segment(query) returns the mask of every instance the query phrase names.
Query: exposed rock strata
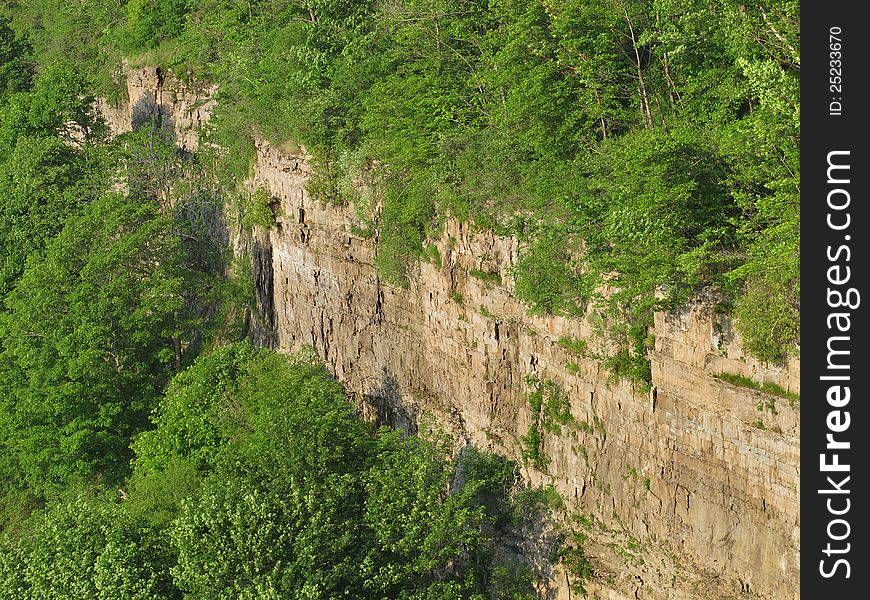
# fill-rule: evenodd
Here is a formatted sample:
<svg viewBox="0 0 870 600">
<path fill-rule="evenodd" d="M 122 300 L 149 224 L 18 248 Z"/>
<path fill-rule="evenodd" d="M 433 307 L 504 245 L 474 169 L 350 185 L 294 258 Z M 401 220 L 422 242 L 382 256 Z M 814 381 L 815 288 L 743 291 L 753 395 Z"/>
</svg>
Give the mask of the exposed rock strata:
<svg viewBox="0 0 870 600">
<path fill-rule="evenodd" d="M 789 401 L 713 378 L 722 371 L 776 384 L 799 393 L 799 363 L 772 370 L 745 356 L 728 318 L 716 312 L 714 303 L 701 300 L 675 315 L 657 314 L 654 323 L 653 390 L 643 394 L 626 382 L 614 382 L 598 359 L 573 354 L 558 342 L 563 338 L 595 341 L 595 318 L 532 317 L 512 293 L 511 267 L 517 259 L 518 242 L 450 220 L 437 244 L 441 265 L 422 261 L 405 289 L 385 284 L 374 267 L 375 242 L 358 234 L 358 220 L 351 207 L 326 206 L 311 199 L 305 189 L 311 162 L 301 151 L 293 155 L 261 142 L 250 185 L 266 188 L 280 203 L 280 216 L 273 230 L 256 232 L 249 242 L 254 258 L 260 306 L 267 326 L 260 340 L 285 351 L 311 344 L 372 417 L 411 431 L 431 416 L 457 440 L 496 450 L 520 462 L 520 441 L 534 418 L 527 398 L 529 378 L 552 381 L 569 397 L 574 426 L 561 426 L 561 433 L 544 431 L 543 454 L 549 461 L 544 470 L 525 468 L 525 475 L 535 483 L 554 483 L 572 512 L 584 515 L 588 525 L 586 550 L 596 569 L 596 581 L 585 586 L 600 599 L 799 598 L 799 411 Z M 129 81 L 131 102 L 154 102 L 155 110 L 185 148 L 196 148 L 191 128 L 209 118 L 201 99 L 176 83 L 169 103 L 166 81 L 152 73 L 133 71 Z M 554 579 L 551 597 L 570 598 L 564 573 Z M 472 276 L 472 271 L 499 273 L 501 285 Z M 122 111 L 115 130 L 127 125 Z"/>
<path fill-rule="evenodd" d="M 208 122 L 215 103 L 214 97 L 217 87 L 196 88 L 168 75 L 159 67 L 127 70 L 127 100 L 116 106 L 101 98 L 97 100 L 97 106 L 114 134 L 127 132 L 144 123 L 155 119 L 175 141 L 179 148 L 186 152 L 193 152 L 198 148 L 199 130 Z"/>
</svg>

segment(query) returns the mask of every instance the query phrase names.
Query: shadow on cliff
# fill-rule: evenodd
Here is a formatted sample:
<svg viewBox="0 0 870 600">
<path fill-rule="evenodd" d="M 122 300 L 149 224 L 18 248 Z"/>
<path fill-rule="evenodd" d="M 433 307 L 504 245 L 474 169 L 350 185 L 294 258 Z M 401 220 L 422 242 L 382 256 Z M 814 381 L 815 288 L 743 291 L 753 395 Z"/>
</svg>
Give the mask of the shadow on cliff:
<svg viewBox="0 0 870 600">
<path fill-rule="evenodd" d="M 154 127 L 156 123 L 166 139 L 176 143 L 175 126 L 175 121 L 170 111 L 165 110 L 158 100 L 158 93 L 163 94 L 164 73 L 159 66 L 156 70 L 157 84 L 156 88 L 146 90 L 131 107 L 131 127 L 133 131 L 138 131 L 144 126 Z"/>
<path fill-rule="evenodd" d="M 157 99 L 157 90 L 146 90 L 130 108 L 132 132 L 124 135 L 127 140 L 124 145 L 126 162 L 127 182 L 131 194 L 155 199 L 165 207 L 184 208 L 176 205 L 181 199 L 173 188 L 178 188 L 176 181 L 194 174 L 191 155 L 178 147 L 175 132 L 175 123 L 171 114 L 163 109 Z"/>
<path fill-rule="evenodd" d="M 398 381 L 395 376 L 387 367 L 383 367 L 379 382 L 363 395 L 361 408 L 364 419 L 371 422 L 376 426 L 386 426 L 400 431 L 406 435 L 415 435 L 418 430 L 415 418 L 403 398 Z"/>
<path fill-rule="evenodd" d="M 131 143 L 126 144 L 126 186 L 130 194 L 156 200 L 164 210 L 190 226 L 182 238 L 191 262 L 198 270 L 218 276 L 238 272 L 238 265 L 234 265 L 228 219 L 224 209 L 226 192 L 196 154 L 179 146 L 175 116 L 171 107 L 163 106 L 163 95 L 173 91 L 163 89 L 163 73 L 157 68 L 157 88 L 145 90 L 130 107 Z M 244 328 L 261 338 L 264 346 L 273 346 L 275 319 L 272 296 L 271 247 L 252 243 L 253 249 L 249 254 L 254 258 L 253 273 L 257 278 L 255 282 L 258 314 L 246 311 Z M 205 316 L 219 309 L 210 305 Z"/>
<path fill-rule="evenodd" d="M 278 348 L 277 339 L 277 315 L 274 299 L 274 274 L 271 242 L 266 235 L 254 235 L 248 240 L 247 247 L 251 259 L 256 311 L 251 313 L 248 328 L 251 337 L 255 345 L 274 349 Z"/>
</svg>

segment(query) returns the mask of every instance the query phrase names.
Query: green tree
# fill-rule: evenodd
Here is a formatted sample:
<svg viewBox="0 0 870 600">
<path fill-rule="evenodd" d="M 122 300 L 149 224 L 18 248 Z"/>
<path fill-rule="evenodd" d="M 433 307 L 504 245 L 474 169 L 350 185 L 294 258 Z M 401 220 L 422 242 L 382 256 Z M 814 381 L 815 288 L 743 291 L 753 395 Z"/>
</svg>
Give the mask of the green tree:
<svg viewBox="0 0 870 600">
<path fill-rule="evenodd" d="M 107 2 L 103 0 L 81 0 L 74 2 L 58 2 L 54 0 L 7 0 L 0 8 L 7 18 L 11 20 L 13 28 L 26 38 L 32 47 L 33 62 L 41 68 L 57 65 L 74 66 L 82 73 L 99 93 L 116 100 L 122 96 L 123 78 L 119 70 L 121 55 L 111 40 L 120 24 L 125 2 Z"/>
<path fill-rule="evenodd" d="M 445 448 L 418 438 L 407 439 L 386 429 L 375 433 L 356 417 L 341 386 L 330 377 L 317 362 L 303 356 L 293 359 L 243 343 L 224 348 L 200 358 L 191 368 L 176 377 L 155 416 L 157 428 L 138 437 L 136 466 L 129 502 L 134 513 L 177 510 L 175 521 L 164 520 L 179 558 L 173 573 L 178 586 L 195 597 L 212 598 L 225 594 L 306 597 L 467 597 L 484 589 L 487 579 L 489 538 L 482 526 L 488 519 L 483 503 L 500 484 L 492 484 L 486 460 L 478 460 L 463 484 L 455 480 L 456 463 L 448 459 Z M 160 481 L 175 481 L 191 467 L 199 469 L 202 486 L 177 503 L 174 486 L 160 485 Z M 154 493 L 170 495 L 165 501 L 141 496 Z"/>
<path fill-rule="evenodd" d="M 97 598 L 337 598 L 344 597 L 425 599 L 485 598 L 488 590 L 527 590 L 530 576 L 520 565 L 494 561 L 492 523 L 507 523 L 498 513 L 509 509 L 506 492 L 515 484 L 515 469 L 503 460 L 477 451 L 466 452 L 460 461 L 450 460 L 447 442 L 405 437 L 386 429 L 376 432 L 358 418 L 342 387 L 309 355 L 289 357 L 242 342 L 205 354 L 175 378 L 155 415 L 156 428 L 137 437 L 134 477 L 116 493 L 54 500 L 0 540 L 0 595 L 24 598 L 92 597 Z"/>
<path fill-rule="evenodd" d="M 27 525 L 26 533 L 15 539 L 0 539 L 0 596 L 5 598 L 40 599 L 92 598 L 101 600 L 128 598 L 132 600 L 169 599 L 182 597 L 171 581 L 169 569 L 173 563 L 173 555 L 164 536 L 158 536 L 156 530 L 127 516 L 121 506 L 102 497 L 79 498 L 57 504 L 31 518 Z"/>
<path fill-rule="evenodd" d="M 191 0 L 130 0 L 126 5 L 126 12 L 127 16 L 122 39 L 125 49 L 132 51 L 140 51 L 155 48 L 163 41 L 177 37 L 182 33 L 185 22 L 185 18 L 191 8 Z"/>
<path fill-rule="evenodd" d="M 486 539 L 480 528 L 486 520 L 484 507 L 475 502 L 482 483 L 474 480 L 450 490 L 454 477 L 454 466 L 446 457 L 446 448 L 417 438 L 403 439 L 397 432 L 382 430 L 377 440 L 376 459 L 366 478 L 368 497 L 365 520 L 376 536 L 379 558 L 372 564 L 374 581 L 380 594 L 395 598 L 444 597 L 448 590 L 459 598 L 482 589 L 482 573 L 476 573 L 475 568 Z M 452 563 L 455 573 L 449 574 L 446 567 Z"/>
<path fill-rule="evenodd" d="M 31 49 L 25 40 L 12 29 L 10 19 L 0 14 L 0 107 L 4 104 L 10 95 L 16 92 L 23 91 L 28 88 L 33 74 L 30 55 Z"/>
<path fill-rule="evenodd" d="M 579 277 L 576 266 L 572 265 L 567 246 L 568 240 L 565 232 L 555 228 L 542 227 L 534 239 L 522 252 L 515 268 L 516 288 L 518 294 L 529 304 L 531 311 L 537 314 L 577 314 L 581 305 L 581 297 L 579 287 Z"/>
<path fill-rule="evenodd" d="M 80 207 L 101 194 L 108 181 L 108 152 L 100 145 L 105 139 L 105 125 L 92 108 L 93 97 L 86 94 L 86 84 L 75 71 L 62 67 L 52 67 L 39 75 L 32 90 L 12 95 L 5 107 L 0 104 L 0 144 L 5 149 L 0 158 L 0 247 L 2 254 L 0 261 L 0 297 L 5 296 L 23 272 L 27 257 L 43 249 L 47 241 L 59 232 L 66 218 Z"/>
<path fill-rule="evenodd" d="M 147 426 L 147 417 L 169 376 L 180 367 L 201 323 L 189 303 L 201 287 L 201 279 L 187 266 L 185 249 L 178 234 L 184 226 L 159 212 L 155 203 L 108 193 L 69 219 L 61 233 L 49 243 L 44 256 L 32 256 L 22 279 L 5 301 L 6 311 L 0 314 L 2 412 L 8 425 L 1 433 L 3 450 L 17 456 L 25 482 L 38 493 L 48 493 L 97 475 L 116 482 L 127 470 L 130 437 Z"/>
<path fill-rule="evenodd" d="M 338 597 L 363 587 L 357 560 L 366 553 L 368 537 L 360 518 L 364 502 L 359 472 L 365 466 L 368 437 L 363 424 L 356 419 L 340 385 L 307 358 L 292 364 L 285 357 L 244 344 L 223 349 L 201 360 L 170 387 L 169 401 L 157 416 L 158 428 L 137 441 L 137 471 L 151 469 L 145 476 L 153 480 L 164 477 L 168 469 L 156 467 L 160 456 L 202 457 L 196 462 L 209 474 L 195 498 L 185 501 L 171 532 L 179 557 L 176 580 L 195 597 L 214 597 L 225 592 L 226 581 L 233 581 L 233 593 L 292 595 L 296 597 Z M 185 404 L 197 412 L 177 412 Z M 217 382 L 213 392 L 201 388 Z M 250 540 L 239 546 L 239 539 Z"/>
</svg>

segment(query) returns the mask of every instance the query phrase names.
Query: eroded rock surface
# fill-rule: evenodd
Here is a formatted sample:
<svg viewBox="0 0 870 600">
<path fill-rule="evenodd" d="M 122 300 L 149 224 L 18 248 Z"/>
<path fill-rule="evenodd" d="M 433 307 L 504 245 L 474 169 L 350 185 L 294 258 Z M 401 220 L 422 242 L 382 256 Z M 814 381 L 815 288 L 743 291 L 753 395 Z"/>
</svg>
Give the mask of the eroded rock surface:
<svg viewBox="0 0 870 600">
<path fill-rule="evenodd" d="M 127 70 L 127 100 L 116 106 L 103 99 L 97 99 L 97 106 L 114 134 L 126 132 L 155 119 L 184 152 L 194 152 L 198 147 L 200 129 L 208 122 L 215 103 L 214 97 L 217 87 L 196 88 L 168 75 L 160 67 L 154 68 L 131 69 Z"/>
<path fill-rule="evenodd" d="M 373 265 L 376 241 L 362 235 L 353 207 L 325 205 L 310 198 L 305 188 L 312 164 L 306 153 L 281 150 L 261 141 L 250 185 L 266 189 L 280 204 L 277 225 L 236 245 L 252 254 L 263 325 L 259 341 L 285 351 L 312 345 L 360 402 L 367 417 L 411 431 L 431 418 L 461 443 L 492 449 L 522 463 L 521 439 L 541 417 L 533 413 L 527 396 L 535 381 L 552 381 L 569 400 L 571 423 L 543 428 L 542 467 L 525 466 L 524 473 L 534 483 L 553 484 L 589 535 L 585 548 L 597 575 L 585 589 L 601 599 L 698 599 L 755 598 L 786 600 L 799 597 L 799 409 L 794 402 L 714 378 L 727 372 L 775 384 L 799 394 L 799 362 L 769 369 L 746 356 L 727 316 L 718 313 L 713 299 L 700 299 L 675 315 L 655 315 L 651 392 L 614 380 L 595 356 L 603 350 L 595 318 L 532 317 L 512 293 L 511 268 L 518 254 L 518 242 L 450 220 L 436 243 L 440 259 L 420 263 L 405 289 L 384 283 Z M 174 132 L 182 148 L 196 149 L 195 126 L 207 121 L 209 104 L 202 96 L 148 71 L 130 73 L 131 105 L 149 106 Z M 556 572 L 547 597 L 570 598 L 567 575 Z M 116 131 L 122 131 L 135 111 L 121 107 L 108 115 Z M 587 352 L 573 353 L 560 340 L 587 340 Z"/>
</svg>

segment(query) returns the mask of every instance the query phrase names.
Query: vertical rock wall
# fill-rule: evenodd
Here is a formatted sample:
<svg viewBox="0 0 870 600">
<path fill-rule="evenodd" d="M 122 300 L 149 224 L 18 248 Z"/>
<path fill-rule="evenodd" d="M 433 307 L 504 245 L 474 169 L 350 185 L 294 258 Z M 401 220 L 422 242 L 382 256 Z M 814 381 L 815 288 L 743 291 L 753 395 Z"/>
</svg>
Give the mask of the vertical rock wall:
<svg viewBox="0 0 870 600">
<path fill-rule="evenodd" d="M 215 104 L 216 87 L 194 87 L 168 75 L 159 67 L 127 70 L 127 100 L 116 106 L 101 98 L 97 100 L 97 107 L 114 134 L 127 132 L 145 123 L 155 121 L 173 138 L 180 149 L 186 152 L 193 152 L 198 148 L 199 131 L 208 121 Z"/>
<path fill-rule="evenodd" d="M 527 397 L 536 382 L 551 381 L 569 400 L 571 420 L 543 427 L 540 466 L 523 469 L 531 482 L 554 485 L 587 534 L 586 551 L 595 568 L 595 581 L 585 587 L 599 598 L 699 599 L 756 598 L 787 600 L 799 597 L 799 409 L 794 402 L 714 378 L 724 372 L 773 383 L 799 394 L 799 363 L 772 370 L 745 356 L 726 316 L 717 313 L 714 301 L 701 299 L 676 315 L 655 315 L 652 391 L 640 391 L 627 382 L 614 381 L 595 356 L 602 351 L 596 315 L 583 319 L 532 317 L 512 293 L 511 267 L 517 258 L 517 242 L 450 220 L 436 245 L 439 257 L 419 264 L 406 289 L 384 284 L 374 266 L 375 241 L 360 234 L 353 207 L 327 206 L 312 200 L 304 189 L 312 164 L 304 152 L 289 153 L 261 142 L 250 185 L 267 189 L 279 202 L 278 222 L 270 231 L 256 231 L 246 244 L 255 264 L 259 304 L 266 326 L 259 341 L 287 351 L 312 345 L 371 417 L 410 431 L 431 418 L 460 442 L 491 448 L 522 463 L 522 438 L 542 417 L 533 413 Z M 175 81 L 171 96 L 166 81 L 152 72 L 130 77 L 130 100 L 152 108 L 186 149 L 195 149 L 194 127 L 209 117 L 203 99 Z M 564 573 L 554 587 L 552 597 L 571 598 Z M 569 350 L 564 340 L 587 340 L 586 351 Z M 115 109 L 116 130 L 124 130 L 126 111 Z"/>
<path fill-rule="evenodd" d="M 573 424 L 542 431 L 544 466 L 525 473 L 535 483 L 553 483 L 572 510 L 590 522 L 587 549 L 606 588 L 636 598 L 795 598 L 798 594 L 798 520 L 799 410 L 788 400 L 715 379 L 713 375 L 727 373 L 776 383 L 788 391 L 799 392 L 799 364 L 771 370 L 744 355 L 727 317 L 716 312 L 714 301 L 699 300 L 676 315 L 655 315 L 652 391 L 640 392 L 628 383 L 615 381 L 596 358 L 596 319 L 534 318 L 512 294 L 510 270 L 517 257 L 517 242 L 450 220 L 436 245 L 441 259 L 421 263 L 406 289 L 384 284 L 374 267 L 375 243 L 359 234 L 358 221 L 351 207 L 325 206 L 309 197 L 304 189 L 310 163 L 304 155 L 291 156 L 260 143 L 253 181 L 281 201 L 278 223 L 261 242 L 270 246 L 276 347 L 286 350 L 313 345 L 347 387 L 361 397 L 374 415 L 408 429 L 431 416 L 457 438 L 521 461 L 521 440 L 535 418 L 527 397 L 536 381 L 552 381 L 569 399 Z M 587 356 L 574 354 L 562 340 L 587 340 Z"/>
</svg>

